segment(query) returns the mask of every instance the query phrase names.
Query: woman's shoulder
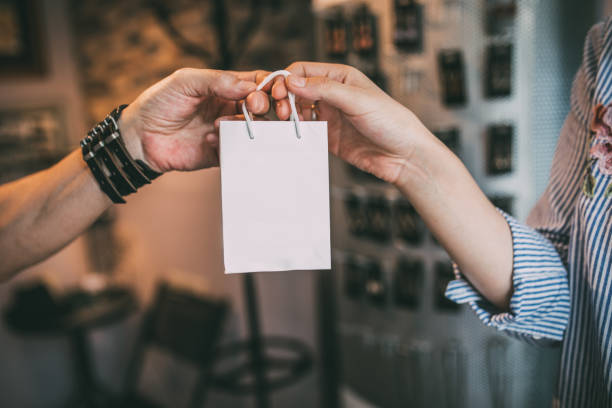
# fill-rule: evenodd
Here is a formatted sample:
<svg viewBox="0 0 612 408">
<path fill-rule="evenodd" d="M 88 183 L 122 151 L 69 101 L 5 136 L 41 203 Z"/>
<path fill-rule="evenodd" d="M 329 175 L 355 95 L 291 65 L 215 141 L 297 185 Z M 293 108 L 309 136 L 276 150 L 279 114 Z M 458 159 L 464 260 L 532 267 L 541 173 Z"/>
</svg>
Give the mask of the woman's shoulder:
<svg viewBox="0 0 612 408">
<path fill-rule="evenodd" d="M 612 88 L 610 81 L 612 77 L 612 15 L 603 21 L 594 25 L 589 31 L 586 37 L 583 49 L 581 65 L 574 79 L 571 96 L 571 107 L 578 120 L 585 125 L 590 123 L 593 106 L 600 104 L 609 104 L 612 96 L 611 92 Z"/>
</svg>

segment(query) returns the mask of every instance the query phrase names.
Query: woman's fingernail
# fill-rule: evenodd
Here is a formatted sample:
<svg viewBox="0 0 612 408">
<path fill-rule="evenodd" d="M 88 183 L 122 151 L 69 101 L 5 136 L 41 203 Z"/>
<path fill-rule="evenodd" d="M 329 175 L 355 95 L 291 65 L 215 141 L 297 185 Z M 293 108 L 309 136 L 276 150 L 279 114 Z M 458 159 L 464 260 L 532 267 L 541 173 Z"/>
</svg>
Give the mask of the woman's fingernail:
<svg viewBox="0 0 612 408">
<path fill-rule="evenodd" d="M 306 84 L 306 80 L 305 78 L 294 75 L 290 75 L 288 78 L 288 81 L 293 85 L 297 87 L 304 87 Z"/>
</svg>

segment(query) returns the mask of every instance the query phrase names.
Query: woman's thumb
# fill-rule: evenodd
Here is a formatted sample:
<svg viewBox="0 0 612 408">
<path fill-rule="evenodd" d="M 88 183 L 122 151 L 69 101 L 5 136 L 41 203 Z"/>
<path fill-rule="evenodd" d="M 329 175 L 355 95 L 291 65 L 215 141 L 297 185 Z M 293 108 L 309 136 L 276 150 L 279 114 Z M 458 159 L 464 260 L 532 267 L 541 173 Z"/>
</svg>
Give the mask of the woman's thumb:
<svg viewBox="0 0 612 408">
<path fill-rule="evenodd" d="M 286 82 L 289 91 L 294 93 L 296 96 L 310 100 L 316 101 L 321 100 L 338 109 L 349 114 L 353 105 L 351 101 L 358 97 L 361 90 L 352 86 L 324 77 L 313 77 L 307 78 L 291 74 L 287 78 Z"/>
</svg>

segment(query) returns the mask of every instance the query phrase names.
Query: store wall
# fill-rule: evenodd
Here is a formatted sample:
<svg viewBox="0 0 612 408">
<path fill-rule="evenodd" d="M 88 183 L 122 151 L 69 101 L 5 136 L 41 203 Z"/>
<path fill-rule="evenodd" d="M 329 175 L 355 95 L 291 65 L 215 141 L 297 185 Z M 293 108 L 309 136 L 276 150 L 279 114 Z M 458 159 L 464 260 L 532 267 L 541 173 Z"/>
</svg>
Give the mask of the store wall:
<svg viewBox="0 0 612 408">
<path fill-rule="evenodd" d="M 408 242 L 401 236 L 400 211 L 395 209 L 399 196 L 395 188 L 353 175 L 344 163 L 334 161 L 332 165 L 332 243 L 337 274 L 338 334 L 341 342 L 345 400 L 362 399 L 375 406 L 456 406 L 493 406 L 536 407 L 548 405 L 553 396 L 560 349 L 532 347 L 484 326 L 466 305 L 454 309 L 443 302 L 443 289 L 453 274 L 441 275 L 439 265 L 450 265 L 449 257 L 427 232 L 416 242 Z M 417 1 L 423 6 L 424 46 L 419 52 L 406 53 L 394 45 L 394 1 L 319 0 L 315 2 L 319 20 L 319 57 L 367 64 L 349 42 L 347 56 L 326 56 L 326 20 L 341 14 L 351 27 L 359 5 L 365 3 L 375 17 L 378 30 L 377 62 L 386 77 L 386 91 L 411 110 L 434 132 L 452 126 L 459 130 L 458 154 L 486 195 L 512 199 L 512 214 L 523 222 L 547 182 L 552 156 L 562 122 L 568 110 L 571 81 L 580 61 L 585 33 L 596 20 L 596 2 L 544 1 L 517 0 L 512 30 L 492 34 L 485 31 L 486 2 L 479 0 L 443 0 Z M 459 49 L 464 60 L 467 103 L 461 106 L 446 106 L 442 98 L 438 52 L 448 48 Z M 492 44 L 512 44 L 512 91 L 504 97 L 490 98 L 485 94 L 486 50 Z M 497 175 L 487 169 L 487 128 L 496 123 L 512 124 L 514 131 L 510 170 Z M 356 230 L 361 208 L 374 212 L 372 202 L 387 202 L 387 209 L 377 210 L 379 228 L 387 219 L 386 237 Z M 419 293 L 413 304 L 403 304 L 396 294 L 403 291 Z M 406 272 L 422 277 L 407 284 L 399 279 Z M 368 287 L 384 288 L 374 297 Z M 401 265 L 406 258 L 412 266 Z M 378 372 L 375 378 L 366 373 Z M 362 284 L 362 290 L 352 288 Z"/>
<path fill-rule="evenodd" d="M 225 339 L 237 339 L 246 336 L 242 295 L 242 279 L 240 275 L 224 276 L 220 230 L 221 222 L 219 172 L 213 169 L 191 173 L 174 173 L 165 175 L 130 198 L 128 204 L 117 207 L 116 234 L 123 249 L 119 266 L 110 279 L 131 286 L 138 295 L 141 306 L 140 311 L 121 323 L 97 330 L 89 336 L 94 348 L 97 373 L 101 381 L 115 391 L 119 391 L 144 308 L 149 304 L 158 281 L 165 280 L 193 290 L 227 297 L 232 305 L 232 313 L 226 328 Z M 76 42 L 70 28 L 72 21 L 70 4 L 65 0 L 43 0 L 42 6 L 46 45 L 51 69 L 45 77 L 39 79 L 27 78 L 0 80 L 0 107 L 31 106 L 55 104 L 65 107 L 67 130 L 74 147 L 92 121 L 92 105 L 87 103 L 92 88 L 85 87 L 76 50 Z M 14 334 L 3 323 L 0 327 L 0 405 L 4 407 L 39 407 L 60 406 L 68 397 L 74 385 L 68 343 L 64 337 L 26 338 Z M 289 272 L 256 275 L 263 333 L 286 335 L 297 338 L 314 347 L 315 338 L 313 273 L 309 272 Z M 33 279 L 44 279 L 59 292 L 78 283 L 81 277 L 92 269 L 87 257 L 85 240 L 78 239 L 53 257 L 23 272 L 16 278 L 0 287 L 0 307 L 6 307 L 16 286 Z M 276 394 L 272 400 L 277 406 L 316 407 L 317 394 L 315 373 L 296 384 Z M 165 397 L 172 401 L 174 389 L 161 362 L 151 370 L 153 384 L 164 384 Z M 251 399 L 227 397 L 213 392 L 209 396 L 209 406 L 251 406 Z M 157 31 L 165 43 L 169 41 L 151 21 L 134 20 L 134 15 L 126 27 L 143 24 L 147 31 Z M 139 51 L 138 44 L 130 46 L 120 38 L 115 38 L 116 52 L 129 54 Z M 143 71 L 152 64 L 143 57 L 138 64 L 116 69 Z M 130 100 L 131 96 L 107 102 L 113 106 Z M 136 95 L 139 91 L 132 82 L 130 89 Z M 149 83 L 139 83 L 141 91 Z"/>
</svg>

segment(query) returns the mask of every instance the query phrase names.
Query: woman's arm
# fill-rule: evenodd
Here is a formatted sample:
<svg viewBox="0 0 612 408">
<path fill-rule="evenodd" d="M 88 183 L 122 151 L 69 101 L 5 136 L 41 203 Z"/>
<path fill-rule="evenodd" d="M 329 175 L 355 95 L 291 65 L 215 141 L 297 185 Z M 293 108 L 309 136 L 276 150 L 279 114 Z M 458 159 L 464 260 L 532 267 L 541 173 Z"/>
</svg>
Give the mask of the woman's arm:
<svg viewBox="0 0 612 408">
<path fill-rule="evenodd" d="M 293 74 L 284 81 L 276 81 L 271 91 L 273 97 L 278 100 L 275 111 L 282 120 L 288 118 L 290 110 L 286 100 L 287 90 L 296 93 L 304 118 L 310 118 L 314 106 L 320 120 L 328 121 L 330 152 L 363 170 L 395 185 L 413 204 L 427 225 L 458 265 L 455 269 L 457 279 L 448 284 L 446 296 L 458 303 L 469 303 L 483 323 L 520 338 L 541 343 L 562 341 L 569 318 L 569 282 L 564 260 L 563 246 L 567 247 L 567 228 L 572 206 L 566 199 L 569 194 L 559 195 L 559 189 L 572 192 L 574 197 L 581 190 L 576 182 L 582 172 L 579 146 L 584 146 L 588 129 L 577 122 L 576 106 L 588 106 L 588 102 L 574 104 L 561 137 L 548 193 L 538 207 L 536 230 L 518 222 L 510 216 L 499 211 L 489 202 L 461 162 L 407 109 L 387 95 L 356 69 L 344 65 L 309 63 L 295 63 L 288 68 Z M 577 77 L 573 94 L 585 98 L 593 94 L 584 90 L 586 84 L 595 83 L 593 76 L 587 77 L 582 67 Z M 585 58 L 596 58 L 597 54 L 586 49 Z M 590 67 L 594 65 L 592 60 L 586 60 L 584 66 Z M 570 157 L 578 159 L 574 162 L 568 161 Z"/>
<path fill-rule="evenodd" d="M 183 68 L 149 88 L 124 110 L 119 121 L 119 127 L 128 150 L 133 157 L 145 161 L 154 171 L 193 170 L 219 165 L 215 147 L 207 142 L 215 133 L 214 120 L 220 115 L 238 113 L 238 102 L 255 89 L 257 73 L 224 73 L 220 71 Z M 61 249 L 86 229 L 111 204 L 111 200 L 102 192 L 77 149 L 53 167 L 28 177 L 0 186 L 0 281 L 6 280 L 24 268 L 40 261 Z M 267 98 L 250 98 L 249 111 L 260 112 L 267 107 Z"/>
<path fill-rule="evenodd" d="M 276 81 L 271 92 L 277 102 L 277 114 L 283 119 L 289 116 L 289 108 L 286 102 L 287 89 L 295 93 L 301 103 L 304 117 L 310 117 L 310 106 L 317 100 L 318 119 L 328 121 L 330 151 L 346 161 L 395 185 L 407 196 L 432 232 L 456 262 L 475 288 L 500 309 L 507 311 L 512 290 L 512 239 L 508 223 L 484 195 L 460 160 L 423 125 L 413 113 L 387 95 L 356 69 L 345 65 L 310 63 L 295 63 L 287 69 L 296 75 L 289 76 L 286 82 Z"/>
<path fill-rule="evenodd" d="M 489 201 L 460 160 L 432 135 L 422 134 L 420 142 L 415 144 L 415 152 L 412 159 L 407 162 L 396 185 L 414 206 L 430 230 L 449 254 L 469 281 L 480 293 L 501 310 L 508 310 L 513 288 L 512 279 L 513 259 L 512 237 L 508 224 L 503 216 Z"/>
</svg>

